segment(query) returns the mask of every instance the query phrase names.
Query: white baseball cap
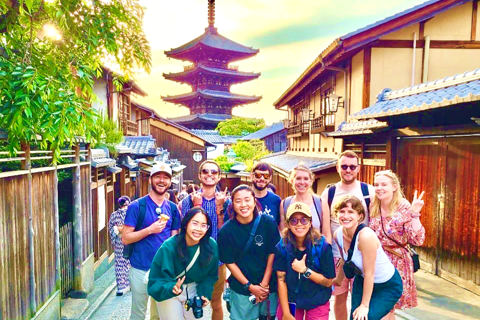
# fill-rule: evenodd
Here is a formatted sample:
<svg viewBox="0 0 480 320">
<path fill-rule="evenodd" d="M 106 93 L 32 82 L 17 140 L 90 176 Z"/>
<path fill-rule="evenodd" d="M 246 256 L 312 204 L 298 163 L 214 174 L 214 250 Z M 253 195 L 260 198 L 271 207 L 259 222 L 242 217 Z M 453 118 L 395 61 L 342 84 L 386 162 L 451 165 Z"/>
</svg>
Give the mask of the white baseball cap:
<svg viewBox="0 0 480 320">
<path fill-rule="evenodd" d="M 162 172 L 172 177 L 172 170 L 170 166 L 164 163 L 160 163 L 152 166 L 150 173 L 150 177 L 151 177 L 156 174 Z"/>
</svg>

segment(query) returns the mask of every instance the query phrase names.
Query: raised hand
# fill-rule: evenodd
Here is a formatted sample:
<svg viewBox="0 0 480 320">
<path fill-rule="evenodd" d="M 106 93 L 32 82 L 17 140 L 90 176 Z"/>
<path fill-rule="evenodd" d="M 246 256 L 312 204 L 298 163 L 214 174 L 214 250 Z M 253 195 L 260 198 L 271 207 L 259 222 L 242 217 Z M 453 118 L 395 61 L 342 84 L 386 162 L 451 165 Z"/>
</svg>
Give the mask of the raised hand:
<svg viewBox="0 0 480 320">
<path fill-rule="evenodd" d="M 192 201 L 195 207 L 196 206 L 200 206 L 202 205 L 203 197 L 203 193 L 199 191 L 200 189 L 198 191 L 194 189 L 196 188 L 194 186 L 191 196 Z"/>
<path fill-rule="evenodd" d="M 217 206 L 221 206 L 225 203 L 227 196 L 228 187 L 227 186 L 223 192 L 215 192 L 215 201 Z"/>
<path fill-rule="evenodd" d="M 292 263 L 292 269 L 297 272 L 299 273 L 303 273 L 306 269 L 306 255 L 307 257 L 306 253 L 301 260 L 299 260 L 295 259 Z"/>
<path fill-rule="evenodd" d="M 203 299 L 203 305 L 201 306 L 206 307 L 210 302 L 205 296 L 201 296 L 202 301 Z"/>
<path fill-rule="evenodd" d="M 179 295 L 181 294 L 183 290 L 182 289 L 182 285 L 185 280 L 186 276 L 182 276 L 184 277 L 178 279 L 177 282 L 173 288 L 172 291 L 175 295 Z"/>
<path fill-rule="evenodd" d="M 424 200 L 422 199 L 425 193 L 425 191 L 422 191 L 419 197 L 417 199 L 417 190 L 415 190 L 413 199 L 412 204 L 409 210 L 412 213 L 417 214 L 420 212 L 424 205 Z"/>
</svg>

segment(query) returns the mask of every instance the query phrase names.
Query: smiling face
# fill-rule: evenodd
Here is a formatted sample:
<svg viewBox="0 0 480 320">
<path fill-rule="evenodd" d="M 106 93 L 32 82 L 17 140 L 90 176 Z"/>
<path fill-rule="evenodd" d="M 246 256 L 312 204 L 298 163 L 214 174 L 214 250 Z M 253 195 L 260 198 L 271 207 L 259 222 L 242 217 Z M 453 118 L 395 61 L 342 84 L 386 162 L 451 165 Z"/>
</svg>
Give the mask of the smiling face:
<svg viewBox="0 0 480 320">
<path fill-rule="evenodd" d="M 337 170 L 343 183 L 347 184 L 351 184 L 355 182 L 357 179 L 358 174 L 360 169 L 360 166 L 357 158 L 353 157 L 342 156 L 339 160 L 337 166 Z"/>
<path fill-rule="evenodd" d="M 394 193 L 397 189 L 397 187 L 393 184 L 393 180 L 391 178 L 384 175 L 377 175 L 375 178 L 374 183 L 375 191 L 377 198 L 381 201 L 387 201 L 385 202 L 389 203 L 392 201 Z"/>
<path fill-rule="evenodd" d="M 352 205 L 349 201 L 344 207 L 338 210 L 338 218 L 340 223 L 344 228 L 349 229 L 355 228 L 363 221 L 364 217 L 363 215 L 353 208 L 352 209 Z"/>
<path fill-rule="evenodd" d="M 309 173 L 303 170 L 298 170 L 296 173 L 294 183 L 294 187 L 296 191 L 296 193 L 301 194 L 307 192 L 311 187 L 313 183 L 313 182 Z"/>
<path fill-rule="evenodd" d="M 206 163 L 200 168 L 199 178 L 203 186 L 214 186 L 219 182 L 220 178 L 220 171 L 218 166 L 213 163 Z"/>
<path fill-rule="evenodd" d="M 197 214 L 193 216 L 191 220 L 189 222 L 186 229 L 186 236 L 191 241 L 187 241 L 187 243 L 190 242 L 195 244 L 199 242 L 205 235 L 209 227 L 208 226 L 207 220 L 206 216 L 202 213 L 197 213 Z"/>
<path fill-rule="evenodd" d="M 168 174 L 161 172 L 160 172 L 151 177 L 150 178 L 150 182 L 152 191 L 157 194 L 160 195 L 164 195 L 170 186 L 171 184 L 171 178 Z"/>
<path fill-rule="evenodd" d="M 234 194 L 232 200 L 233 204 L 233 208 L 237 215 L 237 219 L 241 221 L 247 221 L 251 217 L 253 217 L 253 213 L 255 206 L 255 198 L 254 198 L 251 190 L 245 190 L 240 190 Z"/>
<path fill-rule="evenodd" d="M 271 182 L 272 178 L 268 170 L 255 170 L 254 172 L 250 174 L 251 180 L 254 187 L 256 189 L 259 191 L 263 191 L 269 184 Z M 264 178 L 267 177 L 269 178 Z"/>
<path fill-rule="evenodd" d="M 311 219 L 309 218 L 305 215 L 301 213 L 294 213 L 290 218 L 288 222 L 288 227 L 295 236 L 297 238 L 303 238 L 306 236 L 309 231 L 311 227 Z M 295 225 L 294 226 L 292 222 L 296 220 L 297 224 Z M 301 223 L 303 222 L 307 222 L 307 224 L 305 225 Z"/>
</svg>

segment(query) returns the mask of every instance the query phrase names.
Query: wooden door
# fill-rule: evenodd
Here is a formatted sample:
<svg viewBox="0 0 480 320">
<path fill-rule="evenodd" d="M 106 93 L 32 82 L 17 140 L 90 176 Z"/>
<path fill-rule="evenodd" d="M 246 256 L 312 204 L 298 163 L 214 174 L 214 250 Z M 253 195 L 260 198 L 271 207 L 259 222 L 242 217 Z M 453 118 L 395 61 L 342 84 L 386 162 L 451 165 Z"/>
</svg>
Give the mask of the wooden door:
<svg viewBox="0 0 480 320">
<path fill-rule="evenodd" d="M 443 191 L 445 164 L 443 145 L 439 139 L 402 139 L 398 145 L 397 170 L 404 192 L 408 200 L 412 201 L 414 190 L 425 190 L 425 205 L 422 211 L 421 221 L 425 228 L 426 232 L 426 239 L 422 247 L 418 250 L 420 256 L 424 263 L 423 267 L 433 273 L 437 273 L 437 265 L 440 253 L 439 249 L 441 241 L 441 224 Z"/>
<path fill-rule="evenodd" d="M 426 239 L 424 245 L 419 249 L 421 259 L 425 262 L 424 266 L 428 270 L 475 292 L 480 292 L 480 277 L 480 137 L 456 137 L 417 139 L 401 139 L 398 147 L 397 168 L 407 198 L 411 201 L 414 190 L 426 190 L 425 206 L 422 212 L 421 220 L 426 230 Z"/>
</svg>

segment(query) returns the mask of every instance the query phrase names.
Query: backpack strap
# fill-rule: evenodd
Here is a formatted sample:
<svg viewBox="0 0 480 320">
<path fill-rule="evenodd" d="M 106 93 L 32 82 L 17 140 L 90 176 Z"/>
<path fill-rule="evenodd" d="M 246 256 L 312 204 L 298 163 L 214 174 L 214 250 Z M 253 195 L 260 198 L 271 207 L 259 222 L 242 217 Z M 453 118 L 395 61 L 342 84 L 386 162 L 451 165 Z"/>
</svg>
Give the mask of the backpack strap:
<svg viewBox="0 0 480 320">
<path fill-rule="evenodd" d="M 200 246 L 199 246 L 196 251 L 192 259 L 184 271 L 183 271 L 174 279 L 178 279 L 182 277 L 192 268 L 196 261 L 200 253 Z"/>
<path fill-rule="evenodd" d="M 287 211 L 288 208 L 291 203 L 291 202 L 293 198 L 293 196 L 288 196 L 290 197 L 285 198 L 283 203 L 284 215 L 286 215 Z"/>
<path fill-rule="evenodd" d="M 365 224 L 361 223 L 363 224 L 358 225 L 351 242 L 350 245 L 348 252 L 347 262 L 351 261 L 353 254 L 354 249 L 356 240 L 359 232 L 365 227 L 366 227 Z"/>
<path fill-rule="evenodd" d="M 313 263 L 312 267 L 315 266 L 320 267 L 320 258 L 324 251 L 326 247 L 326 243 L 325 238 L 326 237 L 322 236 L 319 244 L 312 247 L 312 263 Z"/>
<path fill-rule="evenodd" d="M 364 198 L 366 204 L 367 212 L 369 213 L 370 202 L 371 200 L 370 198 L 368 184 L 364 182 L 361 182 L 361 188 L 362 194 Z"/>
<path fill-rule="evenodd" d="M 332 208 L 331 208 L 335 194 L 336 189 L 336 185 L 332 185 L 328 190 L 328 206 L 330 209 L 331 212 L 332 210 Z"/>
<path fill-rule="evenodd" d="M 141 227 L 144 221 L 144 220 L 146 213 L 146 196 L 142 197 L 143 198 L 138 199 L 139 207 L 139 214 L 136 226 L 134 230 L 135 231 L 141 230 L 140 229 Z"/>
<path fill-rule="evenodd" d="M 247 252 L 254 238 L 259 224 L 262 216 L 260 213 L 255 220 L 254 224 L 250 233 L 250 235 L 246 245 L 243 251 L 237 259 L 237 261 L 244 256 Z"/>
<path fill-rule="evenodd" d="M 320 230 L 322 230 L 323 222 L 322 207 L 321 203 L 321 199 L 318 195 L 314 194 L 312 196 L 315 208 L 319 219 L 320 225 Z"/>
</svg>

